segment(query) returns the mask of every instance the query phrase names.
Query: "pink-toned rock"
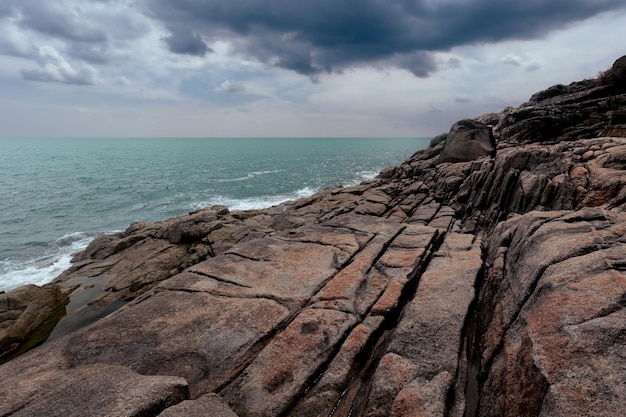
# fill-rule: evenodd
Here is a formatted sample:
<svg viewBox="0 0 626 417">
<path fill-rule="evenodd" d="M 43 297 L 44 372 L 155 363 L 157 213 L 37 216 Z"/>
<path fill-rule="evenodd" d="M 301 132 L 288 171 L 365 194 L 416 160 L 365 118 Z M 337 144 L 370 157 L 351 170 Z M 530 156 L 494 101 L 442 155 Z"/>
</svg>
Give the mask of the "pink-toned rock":
<svg viewBox="0 0 626 417">
<path fill-rule="evenodd" d="M 376 216 L 380 216 L 384 214 L 387 210 L 387 206 L 385 204 L 369 201 L 365 201 L 357 206 L 354 211 L 356 214 Z"/>
<path fill-rule="evenodd" d="M 390 417 L 397 417 L 416 416 L 423 417 L 436 417 L 445 415 L 446 411 L 447 397 L 452 380 L 451 373 L 444 371 L 427 381 L 417 379 L 410 382 L 402 388 L 393 402 Z"/>
<path fill-rule="evenodd" d="M 376 315 L 384 315 L 388 314 L 398 307 L 402 293 L 406 283 L 409 280 L 395 280 L 390 282 L 384 292 L 372 308 L 371 314 Z"/>
<path fill-rule="evenodd" d="M 626 91 L 607 71 L 600 79 L 555 86 L 532 96 L 529 102 L 458 124 L 399 166 L 384 169 L 379 177 L 353 187 L 331 186 L 310 197 L 261 210 L 229 211 L 224 207 L 212 207 L 160 222 L 136 222 L 124 232 L 96 239 L 55 282 L 63 292 L 71 293 L 67 313 L 46 343 L 0 366 L 0 415 L 9 417 L 30 415 L 167 417 L 203 415 L 232 416 L 443 416 L 454 417 L 529 416 L 622 416 L 626 397 L 625 345 L 626 138 L 605 136 L 619 132 Z M 23 320 L 11 301 L 3 313 L 7 323 Z M 475 142 L 490 142 L 476 154 Z M 39 317 L 40 310 L 28 307 L 32 317 Z"/>
<path fill-rule="evenodd" d="M 100 364 L 67 368 L 63 362 L 30 362 L 25 367 L 20 358 L 5 365 L 2 376 L 3 382 L 0 386 L 0 412 L 2 416 L 23 417 L 39 416 L 62 417 L 80 417 L 84 416 L 105 417 L 111 416 L 130 417 L 138 417 L 157 414 L 166 408 L 189 398 L 189 393 L 186 381 L 182 378 L 167 376 L 142 376 L 123 366 Z M 20 373 L 20 368 L 27 368 Z"/>
<path fill-rule="evenodd" d="M 405 376 L 400 384 L 394 376 L 389 380 L 389 372 L 381 366 L 376 372 L 372 388 L 372 396 L 368 405 L 367 416 L 389 416 L 392 410 L 396 406 L 395 416 L 403 410 L 412 415 L 438 415 L 434 410 L 442 410 L 446 409 L 445 395 L 437 397 L 443 402 L 431 404 L 432 398 L 424 400 L 423 395 L 430 396 L 435 392 L 447 392 L 453 382 L 454 376 L 459 372 L 458 365 L 463 334 L 469 306 L 474 296 L 474 284 L 482 264 L 480 242 L 472 235 L 454 233 L 447 236 L 443 244 L 420 279 L 416 295 L 409 303 L 393 333 L 387 349 L 388 354 L 401 356 Z M 442 387 L 442 381 L 449 385 Z"/>
<path fill-rule="evenodd" d="M 225 295 L 243 295 L 272 298 L 288 301 L 295 301 L 302 304 L 324 285 L 350 257 L 358 247 L 354 246 L 350 248 L 353 252 L 348 252 L 332 245 L 271 238 L 249 240 L 234 247 L 224 255 L 210 259 L 191 268 L 191 272 L 204 276 L 224 284 L 221 288 Z"/>
<path fill-rule="evenodd" d="M 239 417 L 223 401 L 217 394 L 207 394 L 195 400 L 184 401 L 167 409 L 158 415 L 157 417 L 234 417 Z"/>
<path fill-rule="evenodd" d="M 252 417 L 259 416 L 280 415 L 305 388 L 307 384 L 312 383 L 314 372 L 329 359 L 337 345 L 355 324 L 355 316 L 334 310 L 322 309 L 304 309 L 288 327 L 274 338 L 236 380 L 221 393 L 237 414 Z"/>
<path fill-rule="evenodd" d="M 425 225 L 429 223 L 435 216 L 441 206 L 439 203 L 433 202 L 429 202 L 431 203 L 421 205 L 414 211 L 413 215 L 409 218 L 408 223 L 416 223 Z"/>
<path fill-rule="evenodd" d="M 335 275 L 315 296 L 312 301 L 320 306 L 329 307 L 351 312 L 352 314 L 357 313 L 355 302 L 357 298 L 357 291 L 364 287 L 364 283 L 368 278 L 368 272 L 375 261 L 380 255 L 389 241 L 389 238 L 382 236 L 377 236 L 360 252 L 356 255 L 349 264 Z"/>
<path fill-rule="evenodd" d="M 213 295 L 207 292 L 185 291 L 181 288 L 156 291 L 139 302 L 63 339 L 64 343 L 63 351 L 68 362 L 74 366 L 97 363 L 122 364 L 142 374 L 151 375 L 170 375 L 184 377 L 190 385 L 193 396 L 210 392 L 226 382 L 247 361 L 261 342 L 289 317 L 288 309 L 272 300 L 249 298 L 230 298 Z"/>
<path fill-rule="evenodd" d="M 390 416 L 393 402 L 400 391 L 415 378 L 418 366 L 414 361 L 392 352 L 388 352 L 382 357 L 376 369 L 372 383 L 372 389 L 367 404 L 367 412 L 365 415 L 369 417 L 378 416 Z"/>
<path fill-rule="evenodd" d="M 503 260 L 484 285 L 494 286 L 495 282 L 526 283 L 524 292 L 509 287 L 507 293 L 519 293 L 517 297 L 494 297 L 499 300 L 492 321 L 484 321 L 485 356 L 483 374 L 486 380 L 480 391 L 479 414 L 486 416 L 516 416 L 521 415 L 544 416 L 612 416 L 620 413 L 626 400 L 626 367 L 624 363 L 623 335 L 626 331 L 625 308 L 626 278 L 623 274 L 623 260 L 626 255 L 626 247 L 621 241 L 625 235 L 623 214 L 616 215 L 599 210 L 589 210 L 539 220 L 536 227 L 519 227 L 531 223 L 538 215 L 531 213 L 503 224 L 502 230 L 508 230 L 510 245 L 497 256 Z"/>
<path fill-rule="evenodd" d="M 383 319 L 379 317 L 369 319 L 355 327 L 345 340 L 336 356 L 320 378 L 311 389 L 307 391 L 306 396 L 288 415 L 295 417 L 317 417 L 323 415 L 347 415 L 362 383 L 361 376 L 355 366 L 361 355 L 367 354 L 366 349 L 372 343 L 372 339 L 379 330 Z"/>
</svg>

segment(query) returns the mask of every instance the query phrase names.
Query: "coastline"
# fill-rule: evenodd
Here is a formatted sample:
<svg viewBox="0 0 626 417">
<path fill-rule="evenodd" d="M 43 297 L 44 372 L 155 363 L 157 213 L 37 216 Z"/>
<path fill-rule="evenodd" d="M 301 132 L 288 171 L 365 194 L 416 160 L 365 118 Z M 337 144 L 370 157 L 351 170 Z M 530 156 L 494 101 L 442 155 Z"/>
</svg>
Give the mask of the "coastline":
<svg viewBox="0 0 626 417">
<path fill-rule="evenodd" d="M 245 139 L 228 141 L 217 139 L 155 139 L 137 139 L 67 140 L 14 141 L 14 146 L 0 143 L 0 152 L 6 151 L 5 163 L 0 170 L 3 177 L 3 190 L 8 194 L 2 202 L 0 242 L 0 291 L 31 283 L 42 285 L 51 281 L 67 267 L 72 254 L 85 248 L 90 240 L 100 235 L 124 230 L 134 221 L 157 221 L 213 205 L 225 205 L 234 210 L 256 209 L 311 195 L 324 186 L 339 183 L 348 186 L 375 176 L 379 170 L 389 165 L 388 160 L 402 162 L 423 141 L 418 138 L 396 139 L 342 139 L 340 144 L 333 147 L 334 139 L 325 139 L 322 145 L 316 145 L 318 139 Z M 260 146 L 266 150 L 255 159 L 253 151 L 241 156 L 242 147 Z M 327 153 L 353 147 L 352 153 L 334 156 Z M 367 159 L 366 151 L 369 147 L 379 156 Z M 292 164 L 288 158 L 306 158 L 298 165 Z M 270 154 L 271 146 L 280 147 Z M 38 150 L 39 142 L 44 142 L 43 148 Z M 315 169 L 325 163 L 325 169 Z M 306 155 L 312 145 L 311 155 Z"/>
<path fill-rule="evenodd" d="M 89 295 L 73 314 L 125 304 L 115 311 L 0 366 L 7 382 L 0 390 L 0 413 L 15 416 L 44 412 L 52 406 L 68 415 L 117 415 L 130 408 L 130 415 L 181 416 L 190 412 L 248 416 L 368 415 L 530 416 L 615 415 L 626 400 L 625 371 L 623 346 L 626 280 L 622 272 L 626 249 L 626 130 L 613 112 L 626 106 L 626 77 L 577 82 L 539 92 L 521 106 L 461 122 L 401 165 L 384 169 L 376 178 L 351 187 L 329 187 L 311 196 L 262 210 L 236 211 L 216 206 L 159 222 L 137 222 L 119 234 L 100 237 L 75 258 L 73 266 L 48 287 L 71 296 Z"/>
</svg>

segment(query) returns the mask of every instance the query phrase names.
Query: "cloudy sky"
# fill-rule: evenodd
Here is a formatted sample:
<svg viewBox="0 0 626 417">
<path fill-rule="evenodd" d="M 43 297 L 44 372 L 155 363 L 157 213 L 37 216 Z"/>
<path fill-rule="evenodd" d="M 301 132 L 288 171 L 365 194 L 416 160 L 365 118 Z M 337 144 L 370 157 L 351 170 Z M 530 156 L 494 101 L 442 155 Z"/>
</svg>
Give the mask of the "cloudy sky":
<svg viewBox="0 0 626 417">
<path fill-rule="evenodd" d="M 430 136 L 447 130 L 454 121 L 525 102 L 533 93 L 552 85 L 594 77 L 626 52 L 626 0 L 90 0 L 0 0 L 0 137 L 80 136 L 95 137 L 172 136 L 176 137 L 303 136 Z"/>
</svg>

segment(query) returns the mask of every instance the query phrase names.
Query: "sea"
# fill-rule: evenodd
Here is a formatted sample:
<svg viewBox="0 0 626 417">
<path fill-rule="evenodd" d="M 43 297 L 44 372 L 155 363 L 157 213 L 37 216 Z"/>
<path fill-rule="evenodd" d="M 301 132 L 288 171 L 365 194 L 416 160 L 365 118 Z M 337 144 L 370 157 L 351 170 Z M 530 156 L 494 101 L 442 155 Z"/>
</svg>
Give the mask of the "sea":
<svg viewBox="0 0 626 417">
<path fill-rule="evenodd" d="M 385 167 L 400 164 L 415 152 L 428 146 L 430 138 L 114 138 L 86 139 L 0 139 L 0 292 L 31 283 L 41 285 L 49 282 L 70 266 L 71 255 L 85 248 L 98 235 L 124 230 L 134 221 L 157 221 L 213 205 L 224 205 L 233 210 L 265 208 L 290 200 L 310 196 L 324 187 L 338 184 L 350 186 L 374 177 Z"/>
</svg>

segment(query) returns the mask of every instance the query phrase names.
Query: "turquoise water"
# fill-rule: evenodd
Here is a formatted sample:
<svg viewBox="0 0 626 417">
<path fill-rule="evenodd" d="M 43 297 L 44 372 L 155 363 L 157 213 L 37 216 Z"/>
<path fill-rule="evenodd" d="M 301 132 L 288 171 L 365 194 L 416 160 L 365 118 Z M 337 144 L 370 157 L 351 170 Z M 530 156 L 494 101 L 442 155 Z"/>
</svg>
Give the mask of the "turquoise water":
<svg viewBox="0 0 626 417">
<path fill-rule="evenodd" d="M 232 209 L 263 208 L 292 199 L 308 196 L 326 186 L 335 184 L 352 185 L 373 177 L 384 167 L 400 164 L 414 152 L 427 146 L 429 138 L 355 138 L 177 139 L 147 139 L 0 139 L 0 291 L 29 283 L 41 284 L 50 281 L 69 266 L 70 253 L 83 249 L 96 235 L 125 229 L 133 221 L 142 220 L 155 221 L 182 214 L 206 206 L 222 204 Z"/>
</svg>

